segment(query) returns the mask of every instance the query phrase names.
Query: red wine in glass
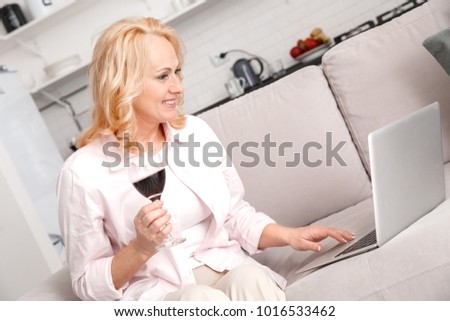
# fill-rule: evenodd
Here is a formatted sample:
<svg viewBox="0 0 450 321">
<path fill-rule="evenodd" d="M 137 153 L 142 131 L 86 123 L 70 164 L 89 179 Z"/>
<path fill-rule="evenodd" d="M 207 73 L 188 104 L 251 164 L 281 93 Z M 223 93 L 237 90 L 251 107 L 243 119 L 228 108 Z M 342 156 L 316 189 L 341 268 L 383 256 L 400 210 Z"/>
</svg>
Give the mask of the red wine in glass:
<svg viewBox="0 0 450 321">
<path fill-rule="evenodd" d="M 153 202 L 160 199 L 165 186 L 166 176 L 165 170 L 164 168 L 159 171 L 145 178 L 133 183 L 134 187 L 145 197 Z M 183 238 L 176 238 L 170 233 L 165 239 L 162 244 L 157 247 L 157 249 L 165 248 L 174 246 L 182 243 L 187 239 Z"/>
</svg>

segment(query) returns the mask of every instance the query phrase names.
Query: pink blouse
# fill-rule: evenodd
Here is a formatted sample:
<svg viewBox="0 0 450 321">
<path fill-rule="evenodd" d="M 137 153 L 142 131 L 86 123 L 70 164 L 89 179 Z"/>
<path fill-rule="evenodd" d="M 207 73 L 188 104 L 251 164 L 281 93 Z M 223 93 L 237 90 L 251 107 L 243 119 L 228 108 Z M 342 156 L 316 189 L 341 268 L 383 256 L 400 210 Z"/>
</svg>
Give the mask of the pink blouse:
<svg viewBox="0 0 450 321">
<path fill-rule="evenodd" d="M 130 156 L 113 145 L 118 143 L 113 135 L 93 141 L 77 151 L 67 159 L 61 171 L 57 189 L 60 226 L 65 244 L 74 293 L 84 300 L 163 300 L 167 294 L 189 284 L 195 284 L 195 278 L 183 252 L 183 247 L 177 246 L 161 250 L 147 261 L 131 280 L 117 291 L 112 283 L 111 264 L 113 256 L 135 238 L 133 219 L 140 209 L 149 202 L 135 190 L 130 181 L 129 170 L 145 173 L 155 169 L 137 156 Z M 266 225 L 274 222 L 270 217 L 256 210 L 243 200 L 244 188 L 234 167 L 228 164 L 225 151 L 214 159 L 209 158 L 207 165 L 202 162 L 204 156 L 202 147 L 213 142 L 220 145 L 219 140 L 207 124 L 199 118 L 188 116 L 185 129 L 177 130 L 165 124 L 166 138 L 168 142 L 167 164 L 180 181 L 190 188 L 208 208 L 213 215 L 204 239 L 192 254 L 196 260 L 218 271 L 228 270 L 245 263 L 259 264 L 248 255 L 258 252 L 258 244 L 262 231 Z M 281 287 L 285 286 L 286 280 L 266 267 Z M 185 148 L 183 144 L 193 141 L 200 144 L 199 148 Z M 219 166 L 210 166 L 217 159 Z M 178 202 L 184 203 L 181 195 Z M 196 165 L 193 159 L 199 162 L 200 166 Z"/>
</svg>

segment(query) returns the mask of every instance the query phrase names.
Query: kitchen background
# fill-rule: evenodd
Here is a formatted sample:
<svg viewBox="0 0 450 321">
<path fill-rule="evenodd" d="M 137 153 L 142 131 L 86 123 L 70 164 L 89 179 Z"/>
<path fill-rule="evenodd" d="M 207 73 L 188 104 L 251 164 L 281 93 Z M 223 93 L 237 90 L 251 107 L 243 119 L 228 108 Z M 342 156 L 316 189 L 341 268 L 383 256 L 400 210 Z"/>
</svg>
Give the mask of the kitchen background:
<svg viewBox="0 0 450 321">
<path fill-rule="evenodd" d="M 405 0 L 217 0 L 179 1 L 179 11 L 175 12 L 174 0 L 105 0 L 101 1 L 85 0 L 53 0 L 56 11 L 38 19 L 21 34 L 5 40 L 6 31 L 0 30 L 0 60 L 0 64 L 15 66 L 30 89 L 62 157 L 67 158 L 72 152 L 69 145 L 78 132 L 90 123 L 89 94 L 86 88 L 86 73 L 96 33 L 112 22 L 124 16 L 157 16 L 175 27 L 183 40 L 186 51 L 184 72 L 185 99 L 184 112 L 193 113 L 229 96 L 223 84 L 233 76 L 230 69 L 234 61 L 247 55 L 240 53 L 230 53 L 222 66 L 214 67 L 209 57 L 233 49 L 242 49 L 263 58 L 270 63 L 280 58 L 286 68 L 297 63 L 289 54 L 290 49 L 296 45 L 297 40 L 306 38 L 314 27 L 321 27 L 325 33 L 332 38 L 353 28 L 368 20 L 375 20 L 376 16 L 402 4 Z M 72 62 L 76 67 L 62 65 L 63 75 L 57 74 L 52 80 L 43 70 L 45 66 L 60 61 Z M 17 0 L 29 22 L 34 22 L 26 0 Z M 0 0 L 1 7 L 12 1 Z M 37 2 L 42 0 L 27 0 Z"/>
<path fill-rule="evenodd" d="M 55 191 L 56 179 L 63 162 L 73 152 L 70 145 L 79 132 L 90 124 L 90 100 L 87 85 L 87 71 L 96 34 L 112 22 L 127 16 L 155 16 L 176 27 L 187 49 L 184 69 L 185 103 L 185 113 L 195 113 L 221 101 L 229 96 L 224 84 L 233 77 L 231 68 L 236 60 L 249 57 L 241 52 L 230 52 L 219 66 L 214 66 L 210 58 L 233 49 L 240 49 L 261 57 L 270 64 L 280 59 L 286 69 L 299 64 L 289 53 L 299 39 L 308 38 L 313 28 L 319 27 L 332 39 L 368 21 L 376 21 L 377 16 L 404 4 L 405 0 L 131 0 L 15 0 L 0 0 L 2 19 L 0 30 L 0 191 L 2 197 L 2 209 L 0 217 L 0 251 L 3 259 L 0 271 L 0 300 L 15 298 L 60 268 L 65 259 L 64 249 L 59 236 Z M 7 10 L 16 10 L 19 5 L 28 23 L 9 33 L 5 28 L 11 26 L 5 23 Z M 263 76 L 269 76 L 267 64 Z M 33 274 L 27 270 L 33 265 Z"/>
</svg>

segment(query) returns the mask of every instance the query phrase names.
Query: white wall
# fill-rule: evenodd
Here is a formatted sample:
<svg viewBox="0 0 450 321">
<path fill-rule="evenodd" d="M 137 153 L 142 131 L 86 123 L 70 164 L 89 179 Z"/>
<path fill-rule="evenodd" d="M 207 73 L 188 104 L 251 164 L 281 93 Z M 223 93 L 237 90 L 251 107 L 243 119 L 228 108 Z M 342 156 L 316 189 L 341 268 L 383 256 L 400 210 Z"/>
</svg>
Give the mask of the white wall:
<svg viewBox="0 0 450 321">
<path fill-rule="evenodd" d="M 210 62 L 209 55 L 232 49 L 242 49 L 263 57 L 270 62 L 280 58 L 287 68 L 295 63 L 288 53 L 300 38 L 306 38 L 314 27 L 321 27 L 331 38 L 347 31 L 368 20 L 375 20 L 376 16 L 405 2 L 406 0 L 229 0 L 208 0 L 214 2 L 211 6 L 175 26 L 184 42 L 187 51 L 184 71 L 185 99 L 185 113 L 194 113 L 228 96 L 224 84 L 232 75 L 230 68 L 233 61 L 241 57 L 239 54 L 230 54 L 230 61 L 224 65 L 216 68 Z M 69 55 L 71 51 L 77 50 L 84 59 L 88 59 L 92 48 L 92 34 L 102 26 L 124 15 L 143 15 L 150 14 L 143 0 L 107 0 L 95 5 L 90 9 L 82 12 L 64 22 L 61 28 L 54 28 L 42 35 L 36 40 L 39 46 L 49 53 L 50 59 L 55 59 Z M 71 152 L 67 144 L 78 131 L 69 113 L 56 105 L 42 112 L 44 117 L 64 158 L 68 156 Z M 0 56 L 0 62 L 20 59 L 30 71 L 37 66 L 41 69 L 44 63 L 29 53 L 16 52 Z M 80 111 L 90 107 L 89 98 L 86 90 L 75 98 L 74 107 Z M 100 7 L 103 15 L 94 14 Z M 84 117 L 83 126 L 90 122 Z"/>
</svg>

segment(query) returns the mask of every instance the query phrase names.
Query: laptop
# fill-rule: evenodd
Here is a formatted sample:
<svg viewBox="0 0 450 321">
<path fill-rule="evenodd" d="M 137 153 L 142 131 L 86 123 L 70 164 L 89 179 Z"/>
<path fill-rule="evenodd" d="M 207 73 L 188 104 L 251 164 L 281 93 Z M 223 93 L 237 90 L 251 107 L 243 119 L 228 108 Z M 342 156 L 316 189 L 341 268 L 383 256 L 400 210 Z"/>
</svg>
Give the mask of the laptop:
<svg viewBox="0 0 450 321">
<path fill-rule="evenodd" d="M 319 256 L 295 272 L 302 273 L 380 247 L 437 206 L 445 199 L 445 180 L 439 103 L 436 102 L 369 134 L 368 140 L 372 183 L 375 225 L 371 224 L 362 227 L 355 232 L 356 239 L 346 244 L 339 244 Z"/>
</svg>

